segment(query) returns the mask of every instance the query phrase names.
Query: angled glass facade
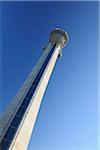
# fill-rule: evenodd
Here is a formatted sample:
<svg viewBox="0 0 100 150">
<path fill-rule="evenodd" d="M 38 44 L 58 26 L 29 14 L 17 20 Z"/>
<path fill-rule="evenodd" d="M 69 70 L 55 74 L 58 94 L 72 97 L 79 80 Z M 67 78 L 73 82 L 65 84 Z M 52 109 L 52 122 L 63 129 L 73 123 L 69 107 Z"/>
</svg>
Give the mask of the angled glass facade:
<svg viewBox="0 0 100 150">
<path fill-rule="evenodd" d="M 39 71 L 29 90 L 26 95 L 16 114 L 11 123 L 4 136 L 1 142 L 0 147 L 1 147 L 0 149 L 3 150 L 7 150 L 9 148 L 12 141 L 16 133 L 19 126 L 26 111 L 30 103 L 32 97 L 35 91 L 40 80 L 47 65 L 55 49 L 56 45 L 56 43 L 51 49 L 47 57 Z"/>
</svg>

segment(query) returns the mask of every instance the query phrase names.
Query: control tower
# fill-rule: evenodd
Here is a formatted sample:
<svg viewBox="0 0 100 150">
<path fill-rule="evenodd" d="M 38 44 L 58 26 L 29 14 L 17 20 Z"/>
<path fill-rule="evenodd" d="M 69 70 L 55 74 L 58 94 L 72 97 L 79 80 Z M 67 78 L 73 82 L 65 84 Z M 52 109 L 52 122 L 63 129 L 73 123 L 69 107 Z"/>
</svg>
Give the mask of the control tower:
<svg viewBox="0 0 100 150">
<path fill-rule="evenodd" d="M 62 56 L 62 48 L 66 45 L 68 40 L 68 36 L 66 32 L 61 29 L 57 28 L 50 32 L 48 45 L 44 48 L 43 52 L 39 60 L 25 81 L 22 86 L 17 93 L 10 103 L 8 107 L 5 111 L 0 120 L 0 150 L 26 150 L 32 133 L 39 110 L 41 103 L 42 99 L 52 72 L 55 64 L 58 58 L 58 57 Z"/>
</svg>

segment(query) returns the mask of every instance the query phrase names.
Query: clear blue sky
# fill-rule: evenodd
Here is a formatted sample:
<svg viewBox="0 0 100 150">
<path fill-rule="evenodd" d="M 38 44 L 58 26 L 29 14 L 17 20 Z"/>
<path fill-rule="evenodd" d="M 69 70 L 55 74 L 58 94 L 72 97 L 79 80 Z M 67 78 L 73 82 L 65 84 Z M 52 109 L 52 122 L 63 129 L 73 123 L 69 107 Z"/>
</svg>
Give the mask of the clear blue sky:
<svg viewBox="0 0 100 150">
<path fill-rule="evenodd" d="M 39 58 L 42 52 L 42 48 L 47 44 L 48 40 L 48 36 L 50 32 L 53 28 L 60 27 L 69 33 L 69 42 L 67 46 L 63 50 L 63 57 L 59 59 L 55 67 L 45 94 L 43 100 L 40 111 L 38 116 L 29 146 L 29 150 L 92 150 L 96 150 L 97 141 L 97 92 L 98 60 L 98 2 L 2 2 L 1 20 L 2 30 L 0 31 L 2 40 L 1 51 L 1 82 L 1 93 L 0 97 L 1 101 L 1 105 L 0 112 L 2 113 L 7 106 L 10 101 L 16 93 Z"/>
</svg>

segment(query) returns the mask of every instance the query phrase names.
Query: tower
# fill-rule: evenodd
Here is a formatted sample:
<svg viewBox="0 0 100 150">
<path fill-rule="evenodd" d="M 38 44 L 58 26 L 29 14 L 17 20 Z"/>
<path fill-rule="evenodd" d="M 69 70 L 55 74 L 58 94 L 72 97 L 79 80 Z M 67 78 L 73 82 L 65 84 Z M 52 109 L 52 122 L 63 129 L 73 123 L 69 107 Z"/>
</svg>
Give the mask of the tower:
<svg viewBox="0 0 100 150">
<path fill-rule="evenodd" d="M 57 60 L 62 54 L 62 49 L 66 44 L 68 40 L 68 36 L 67 33 L 62 30 L 58 28 L 52 31 L 49 36 L 49 43 L 47 47 L 45 47 L 41 57 L 26 80 L 13 99 L 4 113 L 0 121 L 0 150 L 26 150 L 30 139 L 31 135 L 38 113 L 44 93 L 50 77 L 55 64 Z"/>
</svg>

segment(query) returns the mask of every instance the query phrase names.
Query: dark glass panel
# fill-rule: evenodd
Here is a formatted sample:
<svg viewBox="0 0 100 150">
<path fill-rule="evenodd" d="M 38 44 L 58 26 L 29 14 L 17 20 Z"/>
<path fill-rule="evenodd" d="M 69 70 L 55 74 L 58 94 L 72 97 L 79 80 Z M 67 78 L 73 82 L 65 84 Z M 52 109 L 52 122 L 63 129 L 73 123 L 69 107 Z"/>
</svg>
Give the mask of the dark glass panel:
<svg viewBox="0 0 100 150">
<path fill-rule="evenodd" d="M 15 114 L 19 116 L 23 116 L 25 112 L 26 109 L 22 107 L 20 107 L 17 113 Z"/>
<path fill-rule="evenodd" d="M 13 120 L 11 124 L 11 126 L 15 127 L 16 129 L 20 123 L 22 118 L 17 116 L 18 115 L 16 115 Z"/>
<path fill-rule="evenodd" d="M 10 144 L 8 140 L 7 142 L 5 139 L 3 139 L 0 145 L 0 150 L 7 150 L 8 149 Z"/>
<path fill-rule="evenodd" d="M 29 100 L 32 96 L 34 94 L 30 92 L 29 92 L 28 92 L 26 96 Z"/>
<path fill-rule="evenodd" d="M 6 139 L 10 141 L 11 141 L 15 133 L 16 129 L 12 127 L 9 127 L 4 137 L 4 139 Z"/>
<path fill-rule="evenodd" d="M 31 100 L 29 100 L 26 98 L 25 98 L 21 105 L 27 108 L 30 101 Z"/>
<path fill-rule="evenodd" d="M 32 96 L 34 92 L 36 87 L 36 84 L 35 81 L 31 87 L 29 92 L 32 93 Z"/>
</svg>

